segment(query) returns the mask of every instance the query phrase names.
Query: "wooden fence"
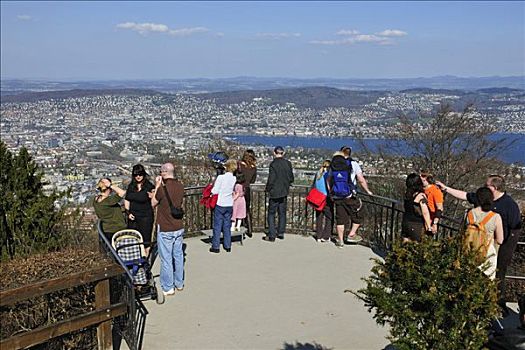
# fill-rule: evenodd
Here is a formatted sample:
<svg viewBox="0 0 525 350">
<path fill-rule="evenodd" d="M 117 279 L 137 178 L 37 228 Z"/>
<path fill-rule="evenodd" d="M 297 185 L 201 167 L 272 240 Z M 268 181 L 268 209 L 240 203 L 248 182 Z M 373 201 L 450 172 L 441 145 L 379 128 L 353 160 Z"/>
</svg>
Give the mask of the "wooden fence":
<svg viewBox="0 0 525 350">
<path fill-rule="evenodd" d="M 8 306 L 23 301 L 66 289 L 82 286 L 95 282 L 95 310 L 91 311 L 48 325 L 20 333 L 0 341 L 0 349 L 18 349 L 25 348 L 43 343 L 51 339 L 64 335 L 92 326 L 97 326 L 98 350 L 112 349 L 112 335 L 111 324 L 113 318 L 126 314 L 128 308 L 125 302 L 111 304 L 110 297 L 110 279 L 125 272 L 120 265 L 111 262 L 104 266 L 95 268 L 88 271 L 77 273 L 0 292 L 0 307 Z"/>
</svg>

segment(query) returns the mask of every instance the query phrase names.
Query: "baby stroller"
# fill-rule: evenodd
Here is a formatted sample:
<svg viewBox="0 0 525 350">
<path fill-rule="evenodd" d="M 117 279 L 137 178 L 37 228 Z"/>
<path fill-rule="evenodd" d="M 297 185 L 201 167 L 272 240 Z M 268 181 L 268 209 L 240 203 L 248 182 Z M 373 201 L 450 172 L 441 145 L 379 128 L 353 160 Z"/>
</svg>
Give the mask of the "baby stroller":
<svg viewBox="0 0 525 350">
<path fill-rule="evenodd" d="M 136 296 L 142 300 L 154 299 L 158 304 L 163 304 L 165 299 L 163 293 L 156 286 L 151 269 L 157 255 L 157 245 L 147 242 L 143 242 L 142 235 L 137 230 L 129 229 L 124 229 L 115 233 L 112 238 L 112 245 L 115 250 L 133 277 L 133 281 L 135 288 Z M 148 256 L 145 252 L 145 246 L 151 246 Z"/>
</svg>

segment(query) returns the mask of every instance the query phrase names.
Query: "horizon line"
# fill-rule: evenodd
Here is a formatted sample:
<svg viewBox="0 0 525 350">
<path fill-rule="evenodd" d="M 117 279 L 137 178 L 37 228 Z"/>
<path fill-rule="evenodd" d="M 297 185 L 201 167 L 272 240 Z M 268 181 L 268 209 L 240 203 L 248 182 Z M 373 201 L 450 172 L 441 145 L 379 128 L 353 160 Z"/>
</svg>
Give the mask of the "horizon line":
<svg viewBox="0 0 525 350">
<path fill-rule="evenodd" d="M 243 79 L 257 79 L 266 80 L 277 79 L 300 80 L 321 80 L 325 79 L 336 80 L 402 80 L 425 79 L 448 78 L 473 79 L 492 78 L 525 78 L 525 74 L 519 75 L 496 75 L 474 76 L 464 76 L 445 74 L 443 75 L 408 77 L 385 77 L 367 78 L 345 77 L 309 77 L 311 78 L 301 77 L 271 76 L 272 77 L 244 75 L 223 77 L 202 77 L 180 78 L 175 77 L 169 78 L 80 78 L 82 77 L 73 78 L 24 77 L 20 78 L 14 77 L 0 77 L 1 81 L 15 80 L 26 81 L 43 81 L 66 82 L 107 81 L 158 81 L 181 80 L 220 80 Z"/>
</svg>

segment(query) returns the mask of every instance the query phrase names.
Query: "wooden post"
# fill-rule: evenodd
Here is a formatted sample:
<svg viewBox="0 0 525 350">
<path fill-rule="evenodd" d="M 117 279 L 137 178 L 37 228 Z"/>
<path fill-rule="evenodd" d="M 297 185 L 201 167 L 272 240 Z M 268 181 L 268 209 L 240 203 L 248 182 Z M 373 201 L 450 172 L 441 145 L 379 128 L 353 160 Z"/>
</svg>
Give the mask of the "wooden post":
<svg viewBox="0 0 525 350">
<path fill-rule="evenodd" d="M 98 350 L 112 350 L 112 322 L 110 316 L 107 321 L 102 322 L 97 328 L 97 332 Z M 95 286 L 95 301 L 96 309 L 107 308 L 110 306 L 110 293 L 109 278 L 98 282 Z"/>
</svg>

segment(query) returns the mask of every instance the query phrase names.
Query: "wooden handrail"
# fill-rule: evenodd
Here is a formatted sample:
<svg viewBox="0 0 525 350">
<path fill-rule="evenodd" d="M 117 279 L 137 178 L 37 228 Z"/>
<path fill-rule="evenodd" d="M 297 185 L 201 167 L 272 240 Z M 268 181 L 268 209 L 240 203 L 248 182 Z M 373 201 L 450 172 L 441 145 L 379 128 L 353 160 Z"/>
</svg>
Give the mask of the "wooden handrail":
<svg viewBox="0 0 525 350">
<path fill-rule="evenodd" d="M 0 342 L 0 349 L 19 349 L 37 345 L 50 339 L 82 329 L 111 319 L 123 315 L 127 312 L 127 305 L 124 303 L 119 303 L 102 309 L 98 309 L 90 312 L 61 321 L 48 326 L 41 327 L 6 339 Z"/>
<path fill-rule="evenodd" d="M 77 286 L 110 278 L 120 274 L 125 273 L 124 269 L 119 265 L 115 263 L 111 263 L 105 266 L 96 268 L 91 270 L 62 277 L 36 283 L 29 286 L 25 286 L 7 290 L 0 292 L 0 306 L 4 306 L 9 305 L 28 299 L 51 293 L 57 291 Z"/>
</svg>

